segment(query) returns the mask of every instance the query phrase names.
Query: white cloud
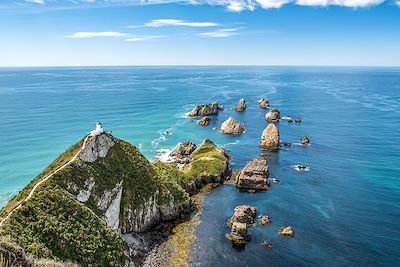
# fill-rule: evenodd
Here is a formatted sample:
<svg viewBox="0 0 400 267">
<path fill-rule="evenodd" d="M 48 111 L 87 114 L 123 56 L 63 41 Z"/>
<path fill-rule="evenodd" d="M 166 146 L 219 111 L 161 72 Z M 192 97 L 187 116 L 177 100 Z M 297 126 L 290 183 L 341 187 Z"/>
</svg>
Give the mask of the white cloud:
<svg viewBox="0 0 400 267">
<path fill-rule="evenodd" d="M 397 0 L 396 3 L 396 5 L 400 7 L 400 0 Z"/>
<path fill-rule="evenodd" d="M 211 37 L 229 37 L 233 35 L 237 34 L 237 32 L 239 28 L 229 28 L 227 29 L 221 29 L 213 31 L 207 32 L 203 32 L 199 34 L 200 36 Z"/>
<path fill-rule="evenodd" d="M 25 2 L 34 3 L 42 5 L 46 3 L 45 2 L 44 0 L 25 0 Z"/>
<path fill-rule="evenodd" d="M 128 35 L 126 33 L 116 32 L 76 32 L 71 35 L 66 37 L 71 38 L 85 38 L 102 37 L 120 37 Z"/>
<path fill-rule="evenodd" d="M 296 4 L 298 5 L 307 6 L 323 6 L 321 7 L 330 6 L 339 6 L 356 8 L 360 8 L 365 7 L 374 6 L 382 4 L 385 0 L 296 0 Z"/>
<path fill-rule="evenodd" d="M 279 8 L 288 3 L 292 1 L 293 0 L 255 0 L 261 7 L 265 9 L 274 8 Z"/>
<path fill-rule="evenodd" d="M 151 40 L 158 39 L 162 37 L 160 36 L 133 36 L 131 37 L 130 37 L 126 39 L 125 40 L 125 41 L 130 42 L 139 42 Z"/>
<path fill-rule="evenodd" d="M 150 27 L 154 27 L 173 26 L 177 26 L 196 27 L 209 27 L 218 26 L 218 24 L 213 22 L 191 22 L 182 20 L 174 19 L 155 19 L 157 20 L 152 20 L 146 23 L 145 26 Z"/>
</svg>

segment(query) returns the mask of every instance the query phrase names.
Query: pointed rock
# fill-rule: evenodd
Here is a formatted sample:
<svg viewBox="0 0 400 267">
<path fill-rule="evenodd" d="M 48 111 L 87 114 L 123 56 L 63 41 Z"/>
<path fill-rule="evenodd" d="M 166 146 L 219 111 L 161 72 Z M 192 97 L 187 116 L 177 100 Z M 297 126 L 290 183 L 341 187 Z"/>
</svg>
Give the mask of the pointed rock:
<svg viewBox="0 0 400 267">
<path fill-rule="evenodd" d="M 279 147 L 279 140 L 280 136 L 279 135 L 279 131 L 277 127 L 276 127 L 274 123 L 269 123 L 267 127 L 264 130 L 261 137 L 260 148 L 262 149 L 277 150 Z"/>
<path fill-rule="evenodd" d="M 237 104 L 235 108 L 237 112 L 240 112 L 245 110 L 246 108 L 246 102 L 243 98 L 241 99 L 240 99 L 238 104 Z"/>
<path fill-rule="evenodd" d="M 221 128 L 221 133 L 226 134 L 242 134 L 245 130 L 245 128 L 243 124 L 235 120 L 234 118 L 230 117 L 227 120 L 222 123 Z"/>
<path fill-rule="evenodd" d="M 274 123 L 279 121 L 280 119 L 280 113 L 278 109 L 273 109 L 265 115 L 265 119 L 269 122 L 273 122 Z"/>
</svg>

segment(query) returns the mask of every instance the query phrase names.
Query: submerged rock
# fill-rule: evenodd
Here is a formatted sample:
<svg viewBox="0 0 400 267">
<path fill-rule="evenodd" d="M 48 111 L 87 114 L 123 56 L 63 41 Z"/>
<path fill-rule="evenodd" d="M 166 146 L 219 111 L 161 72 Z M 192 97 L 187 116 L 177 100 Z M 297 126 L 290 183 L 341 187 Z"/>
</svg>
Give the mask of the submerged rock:
<svg viewBox="0 0 400 267">
<path fill-rule="evenodd" d="M 192 159 L 191 154 L 195 151 L 196 147 L 197 146 L 193 143 L 189 141 L 188 141 L 179 145 L 170 155 L 170 157 L 172 157 L 176 163 L 185 164 L 189 163 Z"/>
<path fill-rule="evenodd" d="M 211 118 L 207 116 L 205 116 L 197 122 L 198 125 L 203 126 L 208 126 L 211 120 Z"/>
<path fill-rule="evenodd" d="M 303 120 L 299 117 L 295 119 L 296 124 L 297 123 L 301 123 L 302 121 Z"/>
<path fill-rule="evenodd" d="M 221 133 L 226 134 L 240 134 L 244 132 L 245 130 L 243 123 L 241 123 L 235 120 L 234 118 L 230 117 L 227 120 L 222 123 L 221 128 Z"/>
<path fill-rule="evenodd" d="M 278 109 L 273 109 L 265 115 L 265 119 L 269 122 L 270 122 L 274 123 L 279 121 L 280 119 L 280 113 Z"/>
<path fill-rule="evenodd" d="M 272 244 L 266 241 L 264 241 L 260 243 L 260 246 L 266 249 L 271 249 L 272 248 Z"/>
<path fill-rule="evenodd" d="M 279 147 L 279 140 L 280 136 L 279 135 L 279 131 L 277 127 L 273 123 L 269 123 L 267 127 L 264 130 L 261 137 L 260 148 L 262 149 L 277 150 Z"/>
<path fill-rule="evenodd" d="M 259 100 L 258 99 L 258 104 L 260 108 L 265 109 L 269 108 L 270 106 L 269 100 L 268 100 L 264 98 L 263 98 Z"/>
<path fill-rule="evenodd" d="M 238 104 L 237 104 L 235 108 L 236 110 L 236 111 L 240 112 L 245 110 L 246 108 L 246 102 L 243 98 L 241 99 L 240 99 Z"/>
<path fill-rule="evenodd" d="M 282 236 L 284 236 L 293 237 L 294 235 L 294 229 L 290 226 L 286 226 L 288 227 L 283 227 L 279 230 L 279 234 Z"/>
<path fill-rule="evenodd" d="M 217 115 L 219 111 L 223 110 L 223 107 L 221 106 L 216 102 L 213 103 L 205 104 L 204 104 L 196 106 L 188 115 L 188 117 L 206 116 L 213 115 Z"/>
<path fill-rule="evenodd" d="M 306 136 L 305 136 L 301 138 L 300 143 L 303 145 L 309 144 L 310 142 L 309 138 Z"/>
<path fill-rule="evenodd" d="M 268 161 L 264 158 L 260 157 L 255 159 L 247 164 L 239 174 L 236 180 L 236 186 L 238 187 L 255 189 L 262 190 L 268 189 L 271 186 L 268 179 L 269 173 Z"/>
</svg>

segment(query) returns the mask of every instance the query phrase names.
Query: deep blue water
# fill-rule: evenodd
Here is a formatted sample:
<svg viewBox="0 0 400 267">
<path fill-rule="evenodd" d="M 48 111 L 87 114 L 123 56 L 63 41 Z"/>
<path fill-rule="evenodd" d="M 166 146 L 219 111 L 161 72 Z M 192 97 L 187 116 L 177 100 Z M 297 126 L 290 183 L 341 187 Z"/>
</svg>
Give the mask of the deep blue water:
<svg viewBox="0 0 400 267">
<path fill-rule="evenodd" d="M 116 136 L 137 145 L 151 161 L 160 150 L 173 148 L 178 142 L 189 140 L 199 143 L 207 137 L 229 150 L 233 160 L 233 168 L 241 168 L 248 161 L 262 153 L 258 148 L 259 138 L 267 123 L 263 118 L 265 112 L 258 107 L 256 101 L 265 96 L 283 115 L 300 116 L 305 121 L 301 124 L 278 122 L 282 141 L 297 142 L 302 135 L 308 135 L 312 145 L 305 147 L 298 146 L 265 155 L 269 160 L 271 176 L 282 180 L 268 191 L 254 194 L 241 192 L 231 185 L 224 185 L 211 192 L 206 199 L 201 223 L 197 231 L 198 238 L 189 265 L 210 266 L 308 266 L 313 265 L 336 266 L 397 266 L 400 258 L 400 68 L 311 68 L 289 67 L 245 67 L 115 68 L 56 68 L 0 69 L 0 206 L 21 189 L 60 154 L 90 131 L 98 119 Z M 253 205 L 273 219 L 272 225 L 251 227 L 252 240 L 243 251 L 236 251 L 225 237 L 229 230 L 225 224 L 235 206 L 241 204 Z M 183 117 L 196 103 L 218 101 L 226 107 L 210 127 L 198 127 L 194 121 Z M 229 115 L 245 123 L 248 132 L 240 136 L 222 136 L 211 128 L 219 126 Z M 295 237 L 291 239 L 278 237 L 277 230 L 286 224 L 295 227 Z M 242 97 L 246 99 L 248 107 L 244 113 L 237 113 L 231 108 Z M 307 164 L 312 170 L 307 173 L 297 172 L 290 168 L 294 164 Z M 271 241 L 273 248 L 267 251 L 258 245 L 263 240 Z M 164 131 L 170 131 L 173 135 L 163 135 Z"/>
</svg>

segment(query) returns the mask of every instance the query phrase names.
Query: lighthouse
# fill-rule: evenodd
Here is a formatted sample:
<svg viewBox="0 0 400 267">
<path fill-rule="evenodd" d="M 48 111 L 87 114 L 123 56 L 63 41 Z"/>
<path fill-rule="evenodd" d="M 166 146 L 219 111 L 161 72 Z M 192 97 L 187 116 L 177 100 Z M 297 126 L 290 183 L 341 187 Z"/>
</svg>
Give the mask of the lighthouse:
<svg viewBox="0 0 400 267">
<path fill-rule="evenodd" d="M 91 137 L 92 136 L 96 136 L 101 134 L 105 131 L 104 130 L 101 123 L 99 122 L 96 123 L 96 128 L 90 132 Z"/>
</svg>

